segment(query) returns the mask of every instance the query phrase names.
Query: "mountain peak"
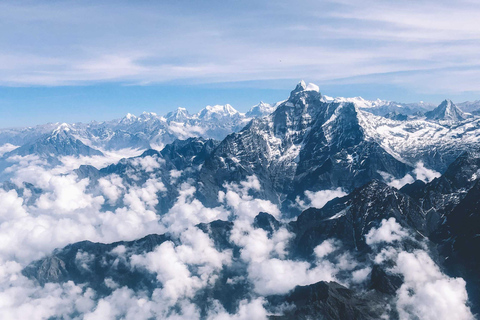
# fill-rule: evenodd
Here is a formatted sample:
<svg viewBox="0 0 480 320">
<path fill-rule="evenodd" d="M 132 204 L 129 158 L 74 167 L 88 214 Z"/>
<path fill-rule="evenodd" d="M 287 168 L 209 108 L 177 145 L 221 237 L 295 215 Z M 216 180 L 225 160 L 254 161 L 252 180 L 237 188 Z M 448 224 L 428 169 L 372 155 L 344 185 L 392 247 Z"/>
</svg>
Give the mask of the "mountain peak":
<svg viewBox="0 0 480 320">
<path fill-rule="evenodd" d="M 138 119 L 147 120 L 154 118 L 157 118 L 157 114 L 153 112 L 148 112 L 144 111 L 138 118 Z"/>
<path fill-rule="evenodd" d="M 297 94 L 302 92 L 311 91 L 319 93 L 319 87 L 316 85 L 312 83 L 310 83 L 306 84 L 305 81 L 301 80 L 297 85 L 293 91 L 291 91 L 291 97 Z"/>
<path fill-rule="evenodd" d="M 246 114 L 247 117 L 256 117 L 268 115 L 274 111 L 276 107 L 262 101 L 260 101 L 260 103 L 250 108 L 250 109 Z"/>
<path fill-rule="evenodd" d="M 451 100 L 445 99 L 440 105 L 433 110 L 425 113 L 426 118 L 430 120 L 443 120 L 455 122 L 460 121 L 467 119 L 469 115 L 460 110 Z"/>
<path fill-rule="evenodd" d="M 170 112 L 165 116 L 168 121 L 180 121 L 178 122 L 184 121 L 190 118 L 191 117 L 189 113 L 186 109 L 187 108 L 179 107 L 174 111 Z"/>
<path fill-rule="evenodd" d="M 216 105 L 212 106 L 208 105 L 197 114 L 198 118 L 205 120 L 209 120 L 213 118 L 230 118 L 236 115 L 239 115 L 240 113 L 230 105 L 226 104 L 227 105 Z"/>
<path fill-rule="evenodd" d="M 123 124 L 128 124 L 133 122 L 136 121 L 137 117 L 133 114 L 129 113 L 127 113 L 119 122 Z"/>
<path fill-rule="evenodd" d="M 60 135 L 65 135 L 70 131 L 71 131 L 70 125 L 66 123 L 62 123 L 54 130 L 53 131 L 51 136 L 53 137 L 57 137 Z"/>
<path fill-rule="evenodd" d="M 302 80 L 297 84 L 296 89 L 299 89 L 304 90 L 306 88 L 306 84 L 304 80 Z"/>
</svg>

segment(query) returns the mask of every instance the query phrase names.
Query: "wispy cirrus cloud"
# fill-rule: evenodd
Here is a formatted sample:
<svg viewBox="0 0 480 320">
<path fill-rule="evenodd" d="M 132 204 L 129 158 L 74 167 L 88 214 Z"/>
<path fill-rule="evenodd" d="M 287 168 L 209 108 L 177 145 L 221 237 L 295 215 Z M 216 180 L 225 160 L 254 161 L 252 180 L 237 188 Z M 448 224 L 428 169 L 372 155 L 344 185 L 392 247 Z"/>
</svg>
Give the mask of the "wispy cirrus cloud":
<svg viewBox="0 0 480 320">
<path fill-rule="evenodd" d="M 465 78 L 465 69 L 477 69 L 480 65 L 479 51 L 480 25 L 478 18 L 480 6 L 472 1 L 447 2 L 421 1 L 408 3 L 388 2 L 372 0 L 360 3 L 352 1 L 304 1 L 294 4 L 287 2 L 249 2 L 227 3 L 216 1 L 202 4 L 185 1 L 166 3 L 139 2 L 135 4 L 124 2 L 96 4 L 92 2 L 36 3 L 7 2 L 0 4 L 0 16 L 7 27 L 0 31 L 0 43 L 3 49 L 0 55 L 0 84 L 8 86 L 22 86 L 41 85 L 54 86 L 88 84 L 103 82 L 121 82 L 135 84 L 148 84 L 180 81 L 192 84 L 202 83 L 271 80 L 307 78 L 320 84 L 335 81 L 343 83 L 388 83 L 415 88 L 420 91 L 430 92 L 438 86 L 449 89 L 453 92 L 475 90 L 480 79 L 474 75 L 467 75 L 466 87 L 455 86 L 456 82 Z M 445 82 L 445 76 L 453 80 Z"/>
</svg>

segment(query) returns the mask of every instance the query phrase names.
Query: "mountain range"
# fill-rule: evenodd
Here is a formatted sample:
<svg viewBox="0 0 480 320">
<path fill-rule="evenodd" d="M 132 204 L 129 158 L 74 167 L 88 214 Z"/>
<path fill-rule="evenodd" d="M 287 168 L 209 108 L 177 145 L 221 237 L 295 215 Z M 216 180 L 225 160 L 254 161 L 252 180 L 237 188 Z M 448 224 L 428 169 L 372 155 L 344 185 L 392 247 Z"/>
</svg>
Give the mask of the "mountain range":
<svg viewBox="0 0 480 320">
<path fill-rule="evenodd" d="M 35 218 L 44 216 L 43 210 L 61 210 L 54 216 L 67 220 L 78 211 L 69 198 L 60 206 L 49 205 L 52 199 L 61 202 L 69 185 L 64 180 L 52 195 L 51 189 L 55 179 L 72 179 L 97 207 L 94 218 L 88 216 L 88 203 L 78 210 L 79 220 L 101 230 L 99 237 L 90 227 L 81 241 L 66 241 L 63 232 L 55 249 L 14 264 L 30 289 L 74 285 L 97 310 L 119 298 L 120 304 L 152 305 L 150 318 L 168 317 L 218 319 L 234 317 L 285 319 L 474 319 L 480 311 L 480 142 L 480 118 L 473 112 L 475 103 L 456 104 L 447 99 L 436 107 L 427 103 L 405 104 L 380 100 L 369 101 L 361 98 L 333 98 L 323 95 L 317 86 L 301 81 L 285 100 L 271 105 L 262 102 L 244 114 L 229 106 L 208 106 L 194 115 L 182 107 L 161 117 L 151 112 L 102 123 L 49 124 L 32 128 L 0 130 L 0 144 L 12 146 L 2 156 L 3 168 L 10 176 L 2 185 L 2 193 L 19 196 L 22 210 L 18 215 L 21 222 L 30 211 Z M 41 167 L 52 176 L 28 183 L 22 175 L 23 161 L 30 157 L 42 160 Z M 138 154 L 107 164 L 97 165 L 84 159 L 97 159 L 123 149 L 136 149 Z M 155 225 L 140 237 L 123 237 L 131 222 L 136 232 L 143 225 Z M 77 304 L 51 316 L 76 318 L 83 313 Z M 111 222 L 119 215 L 122 220 L 117 229 L 102 228 L 104 213 Z M 0 209 L 0 229 L 16 225 Z M 73 170 L 68 172 L 62 159 L 76 159 Z M 119 241 L 97 241 L 112 232 Z M 43 234 L 39 226 L 31 235 Z M 128 309 L 116 318 L 127 317 Z"/>
</svg>

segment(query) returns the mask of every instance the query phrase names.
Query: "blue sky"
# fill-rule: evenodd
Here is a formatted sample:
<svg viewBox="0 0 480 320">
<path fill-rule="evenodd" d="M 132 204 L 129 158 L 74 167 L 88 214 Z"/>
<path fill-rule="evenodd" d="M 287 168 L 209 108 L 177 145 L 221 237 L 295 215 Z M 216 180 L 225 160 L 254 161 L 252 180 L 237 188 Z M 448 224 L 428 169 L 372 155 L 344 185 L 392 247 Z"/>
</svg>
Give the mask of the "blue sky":
<svg viewBox="0 0 480 320">
<path fill-rule="evenodd" d="M 322 92 L 331 96 L 359 96 L 409 102 L 422 100 L 439 103 L 444 97 L 459 101 L 480 99 L 480 3 L 471 0 L 449 1 L 356 1 L 350 0 L 328 1 L 140 1 L 0 1 L 0 127 L 19 126 L 61 121 L 67 122 L 112 119 L 129 112 L 153 111 L 161 114 L 180 106 L 196 111 L 208 104 L 231 104 L 242 112 L 259 101 L 273 102 L 284 99 L 300 79 L 318 84 Z"/>
</svg>

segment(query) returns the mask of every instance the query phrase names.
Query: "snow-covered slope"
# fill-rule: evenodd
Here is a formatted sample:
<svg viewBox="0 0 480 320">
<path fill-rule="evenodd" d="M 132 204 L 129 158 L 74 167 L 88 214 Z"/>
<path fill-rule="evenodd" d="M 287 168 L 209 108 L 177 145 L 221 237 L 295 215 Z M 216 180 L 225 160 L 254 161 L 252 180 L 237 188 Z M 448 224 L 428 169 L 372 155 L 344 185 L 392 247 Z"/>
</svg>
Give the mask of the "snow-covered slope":
<svg viewBox="0 0 480 320">
<path fill-rule="evenodd" d="M 406 121 L 398 121 L 374 115 L 359 109 L 358 115 L 360 123 L 367 137 L 372 140 L 380 144 L 383 148 L 403 162 L 411 164 L 421 161 L 428 167 L 441 172 L 462 153 L 472 147 L 477 146 L 480 141 L 480 118 L 476 117 L 472 117 L 460 122 L 450 121 L 435 121 L 422 117 Z"/>
<path fill-rule="evenodd" d="M 327 97 L 323 101 L 330 102 L 349 102 L 354 103 L 357 107 L 361 109 L 369 112 L 376 115 L 385 116 L 390 113 L 396 113 L 408 116 L 409 115 L 422 114 L 436 107 L 432 104 L 422 102 L 416 103 L 401 103 L 385 100 L 378 99 L 376 100 L 367 100 L 361 97 L 355 97 L 351 98 L 339 97 L 335 98 Z"/>
</svg>

